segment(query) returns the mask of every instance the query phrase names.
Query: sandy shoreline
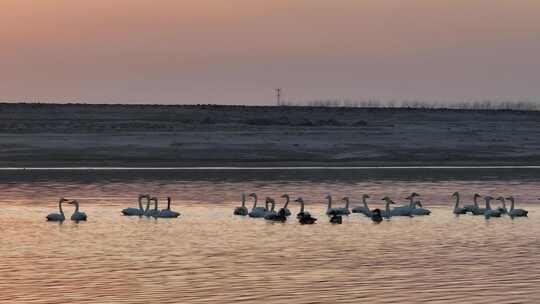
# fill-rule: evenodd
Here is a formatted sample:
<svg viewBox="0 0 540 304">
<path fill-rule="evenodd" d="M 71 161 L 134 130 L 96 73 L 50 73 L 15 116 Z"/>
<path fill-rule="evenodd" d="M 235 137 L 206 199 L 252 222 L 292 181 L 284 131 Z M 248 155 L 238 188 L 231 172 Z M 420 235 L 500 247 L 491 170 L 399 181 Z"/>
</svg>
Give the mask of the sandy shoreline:
<svg viewBox="0 0 540 304">
<path fill-rule="evenodd" d="M 285 107 L 203 106 L 40 105 L 0 104 L 0 167 L 77 167 L 86 166 L 109 167 L 213 167 L 350 166 L 441 166 L 540 165 L 540 112 L 390 109 Z"/>
</svg>

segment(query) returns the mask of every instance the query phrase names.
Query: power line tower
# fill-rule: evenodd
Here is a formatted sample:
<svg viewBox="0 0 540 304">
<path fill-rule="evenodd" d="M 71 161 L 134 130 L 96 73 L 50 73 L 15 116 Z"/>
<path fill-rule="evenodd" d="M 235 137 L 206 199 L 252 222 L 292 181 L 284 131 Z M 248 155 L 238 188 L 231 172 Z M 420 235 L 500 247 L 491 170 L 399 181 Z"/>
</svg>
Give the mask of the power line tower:
<svg viewBox="0 0 540 304">
<path fill-rule="evenodd" d="M 281 106 L 282 105 L 281 102 L 281 96 L 282 90 L 281 88 L 277 88 L 276 90 L 275 88 L 276 94 L 276 98 L 277 106 Z"/>
</svg>

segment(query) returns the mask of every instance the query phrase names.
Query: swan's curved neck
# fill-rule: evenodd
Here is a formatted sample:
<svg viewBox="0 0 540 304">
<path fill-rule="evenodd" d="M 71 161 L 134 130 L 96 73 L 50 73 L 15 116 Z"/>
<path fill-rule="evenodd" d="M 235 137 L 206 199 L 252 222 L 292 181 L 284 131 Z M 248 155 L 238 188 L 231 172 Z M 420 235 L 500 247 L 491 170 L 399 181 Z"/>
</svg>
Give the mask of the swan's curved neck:
<svg viewBox="0 0 540 304">
<path fill-rule="evenodd" d="M 349 205 L 350 203 L 349 199 L 344 200 L 346 201 L 346 205 L 345 208 L 348 209 L 349 209 Z"/>
<path fill-rule="evenodd" d="M 257 206 L 257 197 L 255 196 L 251 196 L 254 198 L 253 208 L 254 210 Z"/>
<path fill-rule="evenodd" d="M 75 206 L 75 213 L 78 213 L 79 211 L 79 203 L 78 202 L 74 202 Z"/>
<path fill-rule="evenodd" d="M 245 195 L 242 195 L 242 205 L 240 206 L 245 207 L 245 204 L 246 200 Z"/>
<path fill-rule="evenodd" d="M 170 210 L 171 203 L 171 199 L 169 198 L 168 197 L 167 206 L 167 210 Z"/>
<path fill-rule="evenodd" d="M 387 200 L 385 209 L 386 213 L 385 211 L 386 215 L 385 213 L 386 218 L 390 218 L 391 216 L 390 205 L 390 201 L 388 201 Z"/>
<path fill-rule="evenodd" d="M 60 200 L 59 203 L 59 210 L 60 214 L 64 214 L 62 207 L 62 200 Z"/>
<path fill-rule="evenodd" d="M 485 199 L 486 207 L 486 209 L 491 209 L 490 203 L 490 199 Z"/>
<path fill-rule="evenodd" d="M 479 207 L 478 206 L 477 198 L 479 197 L 475 195 L 473 201 L 475 207 Z"/>
<path fill-rule="evenodd" d="M 274 211 L 275 209 L 275 202 L 271 202 L 271 211 Z"/>
<path fill-rule="evenodd" d="M 140 196 L 138 199 L 138 203 L 139 207 L 140 210 L 144 210 L 143 207 L 142 202 L 142 198 L 144 197 Z"/>
<path fill-rule="evenodd" d="M 510 199 L 511 203 L 511 205 L 510 210 L 514 210 L 515 206 L 515 202 L 514 199 Z"/>
<path fill-rule="evenodd" d="M 303 213 L 304 211 L 304 202 L 302 201 L 300 201 L 301 209 L 300 208 L 300 213 Z"/>
<path fill-rule="evenodd" d="M 327 197 L 328 201 L 328 205 L 327 208 L 329 211 L 332 207 L 332 200 L 331 196 L 329 196 Z"/>
<path fill-rule="evenodd" d="M 290 199 L 287 195 L 285 198 L 286 198 L 286 201 L 283 208 L 287 208 L 290 201 Z"/>
<path fill-rule="evenodd" d="M 456 195 L 455 198 L 456 200 L 455 205 L 455 209 L 458 209 L 459 207 L 460 200 L 459 195 Z"/>
<path fill-rule="evenodd" d="M 150 204 L 151 200 L 149 199 L 147 199 L 146 207 L 145 212 L 147 212 L 149 210 L 150 206 Z"/>
<path fill-rule="evenodd" d="M 367 204 L 366 197 L 363 197 L 362 199 L 364 207 L 367 209 L 369 209 L 368 205 Z"/>
<path fill-rule="evenodd" d="M 158 208 L 158 201 L 156 198 L 154 201 L 154 210 L 157 210 Z"/>
<path fill-rule="evenodd" d="M 415 208 L 414 196 L 412 194 L 410 197 L 410 206 L 411 208 Z"/>
</svg>

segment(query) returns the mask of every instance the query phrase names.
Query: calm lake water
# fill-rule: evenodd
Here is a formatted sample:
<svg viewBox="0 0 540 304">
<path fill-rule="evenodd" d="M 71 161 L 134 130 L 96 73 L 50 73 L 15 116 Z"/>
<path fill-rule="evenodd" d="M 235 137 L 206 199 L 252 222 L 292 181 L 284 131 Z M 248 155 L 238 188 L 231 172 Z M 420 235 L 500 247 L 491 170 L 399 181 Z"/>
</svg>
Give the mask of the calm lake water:
<svg viewBox="0 0 540 304">
<path fill-rule="evenodd" d="M 540 169 L 423 169 L 395 170 L 252 170 L 92 171 L 0 171 L 0 303 L 228 303 L 413 303 L 426 302 L 449 303 L 540 303 Z M 433 211 L 431 216 L 410 218 L 396 217 L 377 225 L 362 215 L 352 214 L 340 225 L 330 225 L 325 214 L 325 194 L 331 193 L 336 201 L 347 195 L 357 204 L 363 192 L 371 195 L 370 207 L 382 207 L 381 197 L 388 195 L 401 203 L 413 191 L 420 193 L 425 206 Z M 264 220 L 233 216 L 232 211 L 239 203 L 241 192 L 258 192 L 261 201 L 266 195 L 278 199 L 282 193 L 304 197 L 307 209 L 320 220 L 314 225 L 300 226 L 293 216 L 287 223 L 269 223 Z M 507 217 L 487 220 L 482 217 L 453 216 L 451 194 L 460 190 L 463 202 L 470 203 L 474 192 L 491 196 L 514 195 L 519 207 L 529 209 L 529 218 L 511 219 Z M 125 217 L 119 213 L 122 208 L 136 206 L 136 196 L 142 192 L 173 199 L 173 209 L 182 213 L 179 219 L 155 219 Z M 44 220 L 48 213 L 57 212 L 57 201 L 60 196 L 79 200 L 89 219 L 83 223 L 49 223 Z M 65 206 L 66 216 L 70 215 L 73 208 Z M 299 206 L 293 205 L 289 207 L 295 215 Z"/>
</svg>

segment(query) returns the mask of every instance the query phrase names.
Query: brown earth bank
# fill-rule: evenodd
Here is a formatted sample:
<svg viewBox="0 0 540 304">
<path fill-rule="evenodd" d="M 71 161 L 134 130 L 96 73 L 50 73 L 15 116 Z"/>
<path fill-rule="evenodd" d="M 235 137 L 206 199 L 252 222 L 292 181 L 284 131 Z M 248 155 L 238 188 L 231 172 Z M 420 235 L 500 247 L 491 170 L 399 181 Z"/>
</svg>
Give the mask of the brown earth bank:
<svg viewBox="0 0 540 304">
<path fill-rule="evenodd" d="M 108 105 L 0 104 L 0 167 L 108 166 L 156 167 L 167 166 L 401 166 L 443 165 L 448 166 L 491 165 L 540 165 L 540 112 L 527 111 L 425 109 L 393 108 L 289 107 L 214 106 L 210 105 L 176 106 L 148 105 Z"/>
</svg>

